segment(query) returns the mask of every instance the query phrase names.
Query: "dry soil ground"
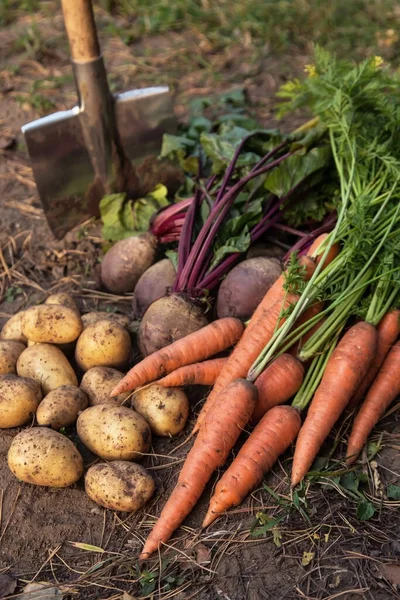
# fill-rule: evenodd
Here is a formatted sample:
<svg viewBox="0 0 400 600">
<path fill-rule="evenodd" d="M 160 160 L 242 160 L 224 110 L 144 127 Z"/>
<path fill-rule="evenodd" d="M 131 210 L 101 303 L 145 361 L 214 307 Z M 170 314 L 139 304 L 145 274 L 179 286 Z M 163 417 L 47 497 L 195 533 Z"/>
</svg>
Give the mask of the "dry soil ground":
<svg viewBox="0 0 400 600">
<path fill-rule="evenodd" d="M 176 478 L 187 445 L 171 453 L 183 439 L 154 442 L 154 455 L 146 461 L 157 481 L 157 495 L 144 512 L 130 517 L 101 509 L 85 496 L 82 482 L 67 490 L 46 490 L 18 482 L 6 466 L 7 450 L 17 430 L 0 432 L 0 599 L 9 593 L 18 594 L 28 581 L 44 581 L 57 585 L 67 598 L 109 599 L 160 598 L 226 600 L 366 598 L 372 600 L 400 598 L 400 498 L 393 492 L 400 483 L 400 414 L 393 409 L 374 436 L 376 454 L 374 462 L 360 462 L 350 476 L 339 462 L 346 422 L 320 455 L 328 456 L 334 445 L 336 450 L 330 458 L 330 472 L 310 480 L 295 498 L 291 496 L 286 473 L 290 452 L 249 500 L 242 506 L 201 533 L 199 526 L 211 489 L 164 552 L 144 566 L 137 563 L 139 549 Z M 44 299 L 55 290 L 72 292 L 84 312 L 96 308 L 130 313 L 130 299 L 106 294 L 99 285 L 98 266 L 102 242 L 96 223 L 87 223 L 57 243 L 48 228 L 38 200 L 19 126 L 45 113 L 72 106 L 75 100 L 62 23 L 57 6 L 47 2 L 45 13 L 23 14 L 0 29 L 0 322 L 18 310 Z M 124 20 L 99 10 L 104 52 L 113 87 L 122 90 L 150 82 L 171 83 L 177 94 L 177 116 L 186 117 L 188 99 L 245 85 L 251 106 L 261 122 L 272 126 L 273 92 L 290 75 L 300 73 L 308 56 L 302 51 L 294 51 L 278 59 L 265 50 L 254 61 L 246 43 L 223 49 L 215 48 L 203 34 L 167 33 L 145 37 L 128 46 L 121 40 Z M 373 505 L 375 513 L 369 520 L 360 520 L 360 503 Z M 192 419 L 204 390 L 199 390 L 191 396 Z M 110 30 L 110 23 L 120 27 L 118 35 Z M 94 459 L 85 452 L 87 465 Z"/>
</svg>

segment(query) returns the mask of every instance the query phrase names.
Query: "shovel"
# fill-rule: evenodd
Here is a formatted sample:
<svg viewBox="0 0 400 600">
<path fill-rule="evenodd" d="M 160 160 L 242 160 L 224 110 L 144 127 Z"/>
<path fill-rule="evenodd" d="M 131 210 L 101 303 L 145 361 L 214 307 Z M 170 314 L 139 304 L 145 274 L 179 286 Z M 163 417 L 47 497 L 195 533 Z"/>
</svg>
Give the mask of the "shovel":
<svg viewBox="0 0 400 600">
<path fill-rule="evenodd" d="M 99 202 L 105 194 L 126 191 L 130 198 L 137 198 L 151 191 L 165 176 L 165 169 L 157 158 L 161 145 L 163 133 L 175 133 L 176 126 L 171 95 L 167 86 L 132 90 L 113 96 L 109 91 L 104 63 L 100 53 L 91 0 L 62 0 L 63 14 L 71 52 L 72 63 L 78 97 L 78 105 L 70 110 L 58 112 L 22 126 L 40 199 L 49 225 L 56 238 L 60 239 L 74 227 L 92 216 L 99 216 Z"/>
</svg>

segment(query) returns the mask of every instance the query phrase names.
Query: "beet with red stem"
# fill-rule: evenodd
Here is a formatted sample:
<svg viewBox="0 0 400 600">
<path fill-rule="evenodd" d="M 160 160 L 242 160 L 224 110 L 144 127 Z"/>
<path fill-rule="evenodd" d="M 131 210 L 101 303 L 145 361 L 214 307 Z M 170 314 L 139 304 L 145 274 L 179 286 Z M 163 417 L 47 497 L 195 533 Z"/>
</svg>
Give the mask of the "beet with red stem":
<svg viewBox="0 0 400 600">
<path fill-rule="evenodd" d="M 234 253 L 227 257 L 217 266 L 203 278 L 199 281 L 197 289 L 198 293 L 202 290 L 206 289 L 209 290 L 215 287 L 220 281 L 222 276 L 229 271 L 230 267 L 234 265 L 237 260 L 241 257 L 241 253 Z M 261 237 L 275 221 L 281 218 L 282 214 L 279 210 L 279 205 L 275 208 L 278 213 L 273 216 L 269 213 L 264 216 L 262 220 L 250 233 L 252 243 Z"/>
<path fill-rule="evenodd" d="M 186 198 L 163 209 L 153 216 L 150 223 L 149 231 L 162 242 L 162 237 L 168 235 L 173 231 L 182 227 L 186 213 L 192 203 L 193 198 Z"/>
<path fill-rule="evenodd" d="M 207 243 L 204 238 L 207 234 L 207 229 L 210 227 L 222 200 L 226 203 L 226 198 L 225 192 L 232 175 L 241 151 L 248 140 L 257 133 L 266 134 L 262 130 L 260 131 L 254 131 L 244 138 L 238 146 L 228 167 L 219 190 L 213 207 L 189 255 L 185 251 L 185 257 L 181 255 L 182 259 L 178 265 L 178 271 L 177 282 L 175 288 L 178 289 L 191 286 L 187 279 L 194 265 L 198 260 L 198 254 L 203 245 Z M 223 210 L 223 214 L 219 222 L 222 222 L 235 198 L 237 193 L 252 179 L 277 165 L 276 164 L 268 165 L 266 170 L 261 170 L 266 161 L 279 152 L 283 148 L 288 145 L 288 141 L 284 141 L 276 147 L 271 150 L 255 164 L 249 175 L 240 181 L 236 185 L 241 184 L 238 188 L 233 187 L 234 191 L 232 192 L 230 202 L 226 209 Z M 190 246 L 193 231 L 193 227 L 185 230 L 185 240 Z M 205 190 L 210 190 L 211 184 L 209 182 Z M 214 175 L 210 181 L 213 182 L 215 177 Z M 182 246 L 182 253 L 186 247 Z M 181 247 L 179 249 L 178 256 L 180 255 Z M 197 209 L 193 207 L 193 212 Z M 212 236 L 211 243 L 214 240 Z M 232 191 L 231 188 L 228 193 Z"/>
<path fill-rule="evenodd" d="M 194 283 L 202 264 L 202 261 L 206 255 L 221 225 L 236 197 L 249 181 L 263 174 L 276 167 L 294 153 L 288 152 L 271 163 L 252 172 L 240 180 L 225 194 L 223 202 L 221 200 L 218 206 L 214 206 L 207 219 L 193 246 L 188 259 L 181 274 L 179 274 L 179 287 L 195 287 Z M 219 216 L 216 215 L 219 210 Z M 221 204 L 224 206 L 220 209 Z"/>
<path fill-rule="evenodd" d="M 195 194 L 188 210 L 182 227 L 178 250 L 178 268 L 172 295 L 158 300 L 152 304 L 146 312 L 139 330 L 139 346 L 143 354 L 147 354 L 166 345 L 203 326 L 205 322 L 205 315 L 198 302 L 202 301 L 206 307 L 207 293 L 219 284 L 223 276 L 242 255 L 239 251 L 226 255 L 210 269 L 213 257 L 220 247 L 214 244 L 226 241 L 217 239 L 221 231 L 232 220 L 233 227 L 240 227 L 232 236 L 249 236 L 252 243 L 256 241 L 272 226 L 280 221 L 283 213 L 292 200 L 287 201 L 307 179 L 307 174 L 282 197 L 267 195 L 263 199 L 258 181 L 251 191 L 247 191 L 246 210 L 255 211 L 249 215 L 250 221 L 236 221 L 235 211 L 230 213 L 233 204 L 249 182 L 266 174 L 276 168 L 298 151 L 289 149 L 290 141 L 282 142 L 258 161 L 246 175 L 232 182 L 234 175 L 239 155 L 250 135 L 241 142 L 223 177 L 219 188 L 215 186 L 217 174 L 210 178 L 204 187 L 199 175 Z M 208 202 L 210 211 L 195 239 L 194 239 L 196 219 L 203 202 Z M 258 223 L 254 224 L 261 203 L 264 207 L 263 214 Z M 283 170 L 283 176 L 290 177 L 290 162 L 287 175 Z M 233 245 L 228 234 L 228 244 Z M 256 203 L 252 204 L 254 194 L 258 194 L 254 199 Z"/>
</svg>

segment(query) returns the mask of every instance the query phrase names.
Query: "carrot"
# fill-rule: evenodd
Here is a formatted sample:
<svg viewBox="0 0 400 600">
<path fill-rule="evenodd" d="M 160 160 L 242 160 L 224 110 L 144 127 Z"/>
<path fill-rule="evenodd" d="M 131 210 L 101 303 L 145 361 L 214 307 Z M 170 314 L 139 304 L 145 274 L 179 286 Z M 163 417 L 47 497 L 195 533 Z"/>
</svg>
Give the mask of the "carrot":
<svg viewBox="0 0 400 600">
<path fill-rule="evenodd" d="M 323 256 L 324 250 L 319 253 L 318 254 L 318 250 L 324 241 L 328 238 L 329 234 L 327 233 L 323 233 L 317 237 L 307 251 L 307 255 L 311 257 L 316 259 L 317 266 L 319 264 Z M 340 251 L 340 244 L 336 241 L 331 247 L 326 258 L 325 259 L 323 265 L 323 269 L 331 263 L 336 257 Z"/>
<path fill-rule="evenodd" d="M 251 424 L 255 425 L 264 415 L 268 411 L 273 407 L 284 403 L 297 392 L 301 385 L 304 377 L 304 368 L 300 361 L 289 354 L 282 354 L 275 359 L 255 381 L 255 385 L 258 391 L 258 398 L 252 418 Z"/>
<path fill-rule="evenodd" d="M 290 445 L 296 437 L 301 426 L 301 420 L 298 411 L 290 406 L 277 406 L 272 408 L 264 416 L 242 447 L 237 456 L 217 484 L 202 526 L 206 527 L 211 523 L 223 512 L 234 506 L 239 505 L 254 488 L 260 483 L 264 474 L 270 470 L 278 458 Z"/>
<path fill-rule="evenodd" d="M 254 361 L 271 338 L 276 327 L 280 312 L 298 300 L 299 296 L 295 294 L 287 294 L 284 288 L 285 278 L 283 272 L 268 291 L 254 312 L 240 340 L 232 352 L 225 366 L 221 372 L 198 416 L 192 435 L 199 430 L 209 409 L 213 404 L 218 393 L 227 385 L 236 378 L 245 377 Z M 315 261 L 306 255 L 298 260 L 305 270 L 304 279 L 310 279 L 316 267 Z M 283 318 L 280 323 L 283 324 Z"/>
<path fill-rule="evenodd" d="M 320 313 L 324 308 L 324 301 L 318 301 L 308 307 L 305 311 L 296 321 L 293 327 L 293 331 Z M 301 347 L 315 332 L 322 324 L 322 319 L 311 328 L 296 342 L 289 348 L 288 352 L 294 356 L 296 356 Z"/>
<path fill-rule="evenodd" d="M 243 330 L 243 325 L 240 320 L 232 317 L 227 317 L 218 320 L 186 336 L 150 355 L 133 367 L 117 385 L 112 391 L 111 396 L 116 396 L 123 392 L 131 391 L 173 371 L 182 366 L 204 360 L 232 346 L 241 337 Z"/>
<path fill-rule="evenodd" d="M 151 532 L 143 548 L 140 558 L 145 559 L 157 549 L 161 543 L 167 542 L 172 534 L 176 530 L 191 511 L 201 495 L 213 472 L 224 464 L 229 453 L 249 419 L 254 409 L 257 393 L 255 386 L 244 379 L 237 379 L 221 392 L 223 409 L 217 413 L 215 411 L 207 418 L 188 455 L 182 469 L 177 483 L 171 495 L 167 501 L 155 526 Z"/>
<path fill-rule="evenodd" d="M 251 317 L 248 327 L 249 327 L 256 323 L 259 318 L 274 304 L 278 301 L 283 299 L 285 295 L 285 290 L 284 288 L 286 272 L 283 272 L 269 289 Z M 305 268 L 304 279 L 309 281 L 315 270 L 316 266 L 316 262 L 308 256 L 304 256 L 299 259 L 299 263 Z"/>
<path fill-rule="evenodd" d="M 208 412 L 213 406 L 220 391 L 237 378 L 246 377 L 248 370 L 261 351 L 272 337 L 278 322 L 281 311 L 287 309 L 289 305 L 298 301 L 298 295 L 292 294 L 288 294 L 285 300 L 278 300 L 272 307 L 268 308 L 258 320 L 256 327 L 251 319 L 241 338 L 234 348 L 201 410 L 192 433 L 196 433 L 201 427 Z"/>
<path fill-rule="evenodd" d="M 349 466 L 355 461 L 364 446 L 371 431 L 391 403 L 400 392 L 400 342 L 397 342 L 388 353 L 379 372 L 366 397 L 354 421 L 348 444 L 346 462 Z"/>
<path fill-rule="evenodd" d="M 365 322 L 359 322 L 347 331 L 333 352 L 327 364 L 321 381 L 314 395 L 305 421 L 300 431 L 296 445 L 293 462 L 292 473 L 292 486 L 297 485 L 307 472 L 324 441 L 329 434 L 333 426 L 345 408 L 354 392 L 366 374 L 376 349 L 377 332 L 374 326 Z"/>
<path fill-rule="evenodd" d="M 347 408 L 349 411 L 357 406 L 371 385 L 375 378 L 387 354 L 392 346 L 396 341 L 399 334 L 400 316 L 400 310 L 395 309 L 386 314 L 381 320 L 377 327 L 378 336 L 376 353 L 369 368 L 368 372 L 350 401 Z"/>
<path fill-rule="evenodd" d="M 214 384 L 217 378 L 227 361 L 227 358 L 218 358 L 183 366 L 177 369 L 158 381 L 157 384 L 167 387 L 177 387 L 187 385 L 205 385 L 209 386 Z"/>
<path fill-rule="evenodd" d="M 293 356 L 298 357 L 299 354 L 302 348 L 306 343 L 318 330 L 325 322 L 326 318 L 322 318 L 314 324 L 301 338 L 290 347 L 287 351 L 289 353 Z M 302 363 L 307 367 L 309 364 L 311 359 L 306 360 Z"/>
</svg>

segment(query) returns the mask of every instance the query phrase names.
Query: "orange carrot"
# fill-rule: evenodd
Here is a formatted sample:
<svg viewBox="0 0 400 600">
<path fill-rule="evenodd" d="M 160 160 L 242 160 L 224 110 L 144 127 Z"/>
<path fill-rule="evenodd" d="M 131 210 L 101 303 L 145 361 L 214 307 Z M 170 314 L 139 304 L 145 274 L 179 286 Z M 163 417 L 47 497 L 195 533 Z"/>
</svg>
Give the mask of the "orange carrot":
<svg viewBox="0 0 400 600">
<path fill-rule="evenodd" d="M 277 307 L 282 305 L 286 296 L 287 306 L 299 300 L 295 294 L 286 295 L 284 288 L 285 278 L 284 272 L 275 282 L 268 291 L 254 313 L 241 339 L 234 349 L 208 397 L 199 415 L 192 433 L 195 434 L 200 428 L 207 412 L 214 403 L 216 396 L 222 388 L 237 377 L 245 377 L 253 363 L 270 340 L 273 333 L 269 328 L 271 321 L 269 313 L 273 306 L 278 319 L 279 311 L 275 311 Z M 300 264 L 304 267 L 304 280 L 310 280 L 317 266 L 315 260 L 306 255 L 299 259 Z M 317 247 L 320 242 L 315 241 L 313 246 Z M 263 324 L 267 318 L 267 327 Z M 325 266 L 329 263 L 325 261 Z M 275 322 L 274 331 L 276 326 Z"/>
<path fill-rule="evenodd" d="M 251 317 L 248 327 L 249 327 L 256 323 L 259 318 L 263 316 L 268 309 L 278 301 L 283 299 L 285 295 L 285 290 L 284 288 L 286 272 L 283 272 L 269 289 Z M 316 261 L 307 256 L 304 256 L 299 259 L 299 263 L 305 268 L 304 280 L 309 280 L 315 271 L 316 265 Z"/>
<path fill-rule="evenodd" d="M 243 325 L 240 320 L 232 317 L 227 317 L 218 320 L 176 341 L 170 345 L 148 356 L 131 369 L 112 391 L 111 396 L 116 396 L 121 393 L 133 390 L 157 379 L 183 366 L 204 360 L 225 350 L 237 342 L 243 331 Z"/>
<path fill-rule="evenodd" d="M 354 392 L 366 374 L 376 350 L 377 332 L 374 326 L 365 322 L 359 322 L 348 330 L 336 347 L 328 362 L 320 383 L 314 395 L 305 421 L 300 431 L 295 450 L 292 471 L 292 486 L 297 485 L 307 472 L 324 441 L 348 403 Z"/>
<path fill-rule="evenodd" d="M 239 505 L 254 488 L 260 483 L 264 474 L 270 470 L 280 455 L 287 449 L 297 436 L 301 426 L 301 420 L 298 411 L 290 406 L 277 406 L 272 408 L 264 416 L 242 447 L 237 456 L 217 484 L 202 526 L 206 527 L 211 523 L 223 512 L 234 506 Z"/>
<path fill-rule="evenodd" d="M 324 249 L 320 253 L 316 253 L 322 244 L 327 238 L 329 234 L 325 233 L 317 237 L 307 251 L 307 255 L 311 257 L 316 259 L 317 266 L 321 260 L 324 253 Z M 324 268 L 332 262 L 340 252 L 340 244 L 336 241 L 331 247 L 325 260 L 322 268 Z"/>
<path fill-rule="evenodd" d="M 142 551 L 140 558 L 145 559 L 159 547 L 161 543 L 167 542 L 173 533 L 180 525 L 193 508 L 200 497 L 213 472 L 224 464 L 229 453 L 249 419 L 254 409 L 257 394 L 257 390 L 254 385 L 243 379 L 237 379 L 222 391 L 222 403 L 225 409 L 216 414 L 215 410 L 206 421 L 187 457 L 179 476 L 178 482 L 163 509 L 159 518 L 149 536 Z"/>
<path fill-rule="evenodd" d="M 390 349 L 396 341 L 399 334 L 400 318 L 400 310 L 395 309 L 386 314 L 381 320 L 377 327 L 378 336 L 376 353 L 369 368 L 368 372 L 350 401 L 347 408 L 349 411 L 357 406 L 374 380 L 385 358 Z"/>
<path fill-rule="evenodd" d="M 306 343 L 318 330 L 324 323 L 326 319 L 322 318 L 314 324 L 300 339 L 289 348 L 287 352 L 296 357 L 297 357 L 302 348 Z M 312 359 L 308 359 L 302 363 L 307 367 L 310 363 Z"/>
<path fill-rule="evenodd" d="M 364 446 L 371 431 L 394 399 L 400 394 L 400 342 L 397 342 L 388 353 L 379 372 L 366 397 L 354 421 L 353 426 L 348 443 L 346 463 L 350 465 L 355 461 Z"/>
<path fill-rule="evenodd" d="M 207 399 L 200 412 L 192 434 L 199 430 L 208 412 L 213 406 L 219 393 L 230 383 L 239 377 L 246 377 L 249 369 L 262 350 L 271 338 L 277 325 L 281 311 L 287 309 L 290 304 L 297 302 L 299 295 L 292 294 L 288 294 L 285 300 L 278 300 L 272 307 L 268 308 L 262 316 L 258 319 L 257 326 L 255 326 L 252 319 L 228 359 L 228 360 L 217 379 Z M 285 322 L 282 318 L 280 323 Z"/>
<path fill-rule="evenodd" d="M 251 423 L 254 426 L 264 415 L 268 411 L 273 407 L 284 403 L 292 397 L 297 392 L 301 385 L 304 377 L 304 367 L 298 359 L 289 354 L 282 354 L 275 359 L 262 373 L 255 382 L 258 392 L 258 398 L 252 418 Z"/>
<path fill-rule="evenodd" d="M 293 331 L 314 317 L 321 312 L 324 308 L 324 301 L 318 301 L 308 307 L 305 311 L 296 321 L 293 327 Z M 321 319 L 296 342 L 289 348 L 288 352 L 294 356 L 296 356 L 300 349 L 305 343 L 322 324 L 323 320 Z"/>
<path fill-rule="evenodd" d="M 158 381 L 157 384 L 167 387 L 176 387 L 188 385 L 204 385 L 209 386 L 214 384 L 217 378 L 227 361 L 227 358 L 218 358 L 183 366 L 177 369 Z"/>
</svg>

